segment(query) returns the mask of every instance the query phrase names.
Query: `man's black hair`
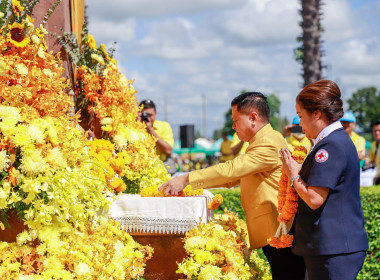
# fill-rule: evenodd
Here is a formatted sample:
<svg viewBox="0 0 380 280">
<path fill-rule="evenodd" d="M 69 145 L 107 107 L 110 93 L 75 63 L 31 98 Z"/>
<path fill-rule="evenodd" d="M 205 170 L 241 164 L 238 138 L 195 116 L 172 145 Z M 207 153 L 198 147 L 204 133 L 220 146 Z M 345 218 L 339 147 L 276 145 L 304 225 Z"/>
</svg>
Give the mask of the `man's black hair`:
<svg viewBox="0 0 380 280">
<path fill-rule="evenodd" d="M 259 92 L 245 92 L 234 98 L 231 102 L 231 106 L 237 106 L 237 110 L 244 113 L 248 114 L 249 113 L 254 109 L 256 110 L 258 115 L 264 120 L 269 122 L 270 114 L 269 104 L 268 104 L 266 96 Z"/>
<path fill-rule="evenodd" d="M 143 105 L 143 109 L 154 108 L 155 112 L 156 111 L 156 107 L 155 103 L 151 100 L 149 99 L 145 99 L 147 100 L 143 100 L 140 102 L 140 106 Z"/>
<path fill-rule="evenodd" d="M 375 126 L 380 125 L 380 120 L 375 120 L 377 121 L 372 122 L 371 127 L 373 128 Z"/>
</svg>

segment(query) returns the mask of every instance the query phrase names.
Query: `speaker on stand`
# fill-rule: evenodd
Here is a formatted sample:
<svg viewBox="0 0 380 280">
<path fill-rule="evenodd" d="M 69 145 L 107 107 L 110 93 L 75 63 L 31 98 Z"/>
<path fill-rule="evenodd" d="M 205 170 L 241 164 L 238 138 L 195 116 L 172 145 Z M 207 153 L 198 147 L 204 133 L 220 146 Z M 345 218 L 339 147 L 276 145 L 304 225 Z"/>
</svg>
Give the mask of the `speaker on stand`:
<svg viewBox="0 0 380 280">
<path fill-rule="evenodd" d="M 194 126 L 195 125 L 181 125 L 180 128 L 180 134 L 181 148 L 194 148 L 195 139 Z"/>
</svg>

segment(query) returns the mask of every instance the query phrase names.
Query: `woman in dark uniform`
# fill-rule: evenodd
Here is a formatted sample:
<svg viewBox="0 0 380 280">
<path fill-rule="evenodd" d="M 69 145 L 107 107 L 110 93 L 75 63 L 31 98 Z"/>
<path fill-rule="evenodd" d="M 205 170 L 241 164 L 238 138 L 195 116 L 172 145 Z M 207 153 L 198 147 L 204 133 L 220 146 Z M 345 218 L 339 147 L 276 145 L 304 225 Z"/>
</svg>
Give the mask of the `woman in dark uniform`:
<svg viewBox="0 0 380 280">
<path fill-rule="evenodd" d="M 298 210 L 295 221 L 294 243 L 292 249 L 294 253 L 304 257 L 309 280 L 322 280 L 326 279 L 343 280 L 354 280 L 362 267 L 368 246 L 368 242 L 364 226 L 364 219 L 359 196 L 360 184 L 360 169 L 358 157 L 354 144 L 339 122 L 343 114 L 341 95 L 339 88 L 334 82 L 326 80 L 320 80 L 305 87 L 298 95 L 296 101 L 296 109 L 300 119 L 300 123 L 307 137 L 315 140 L 315 144 L 302 165 L 297 164 L 291 157 L 291 153 L 286 149 L 282 149 L 280 153 L 284 168 L 290 181 L 300 197 Z"/>
</svg>

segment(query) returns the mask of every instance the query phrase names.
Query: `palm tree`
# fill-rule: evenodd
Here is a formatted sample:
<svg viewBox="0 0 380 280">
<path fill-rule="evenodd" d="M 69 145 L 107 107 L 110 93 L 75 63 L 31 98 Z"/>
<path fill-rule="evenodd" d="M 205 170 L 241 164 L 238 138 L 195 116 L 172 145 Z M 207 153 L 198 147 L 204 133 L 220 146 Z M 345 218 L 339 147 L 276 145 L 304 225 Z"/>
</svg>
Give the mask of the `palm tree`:
<svg viewBox="0 0 380 280">
<path fill-rule="evenodd" d="M 321 14 L 320 9 L 322 4 L 323 4 L 321 0 L 301 0 L 302 7 L 300 13 L 302 16 L 302 21 L 300 24 L 302 28 L 302 35 L 296 39 L 303 44 L 295 50 L 295 57 L 298 62 L 302 63 L 303 69 L 302 76 L 304 80 L 304 86 L 321 79 L 322 75 L 322 64 L 321 60 L 322 56 L 321 45 L 322 41 L 320 39 L 322 31 L 320 23 Z"/>
</svg>

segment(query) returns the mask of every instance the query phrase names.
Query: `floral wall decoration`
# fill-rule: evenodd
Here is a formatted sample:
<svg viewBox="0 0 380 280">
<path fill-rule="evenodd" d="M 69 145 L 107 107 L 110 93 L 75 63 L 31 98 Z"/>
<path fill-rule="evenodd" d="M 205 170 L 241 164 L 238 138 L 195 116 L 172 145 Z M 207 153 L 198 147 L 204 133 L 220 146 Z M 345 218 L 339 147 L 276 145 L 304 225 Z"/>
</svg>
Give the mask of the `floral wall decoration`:
<svg viewBox="0 0 380 280">
<path fill-rule="evenodd" d="M 19 219 L 27 228 L 16 236 L 13 242 L 0 242 L 0 279 L 54 279 L 132 279 L 142 275 L 146 260 L 151 257 L 152 250 L 133 241 L 129 234 L 117 230 L 120 226 L 102 215 L 116 196 L 122 189 L 114 184 L 104 171 L 102 158 L 93 153 L 91 145 L 86 146 L 86 138 L 82 130 L 78 129 L 79 115 L 70 113 L 74 103 L 66 93 L 69 85 L 66 79 L 61 77 L 63 71 L 59 59 L 47 50 L 44 37 L 47 31 L 42 25 L 35 28 L 30 13 L 37 1 L 9 1 L 1 0 L 0 5 L 0 22 L 1 26 L 0 45 L 0 240 L 8 233 L 13 231 L 8 228 L 12 213 L 17 212 Z M 118 173 L 124 161 L 131 159 L 123 154 L 109 163 Z M 113 250 L 117 251 L 111 259 L 94 254 Z M 99 268 L 109 266 L 104 270 Z"/>
</svg>

